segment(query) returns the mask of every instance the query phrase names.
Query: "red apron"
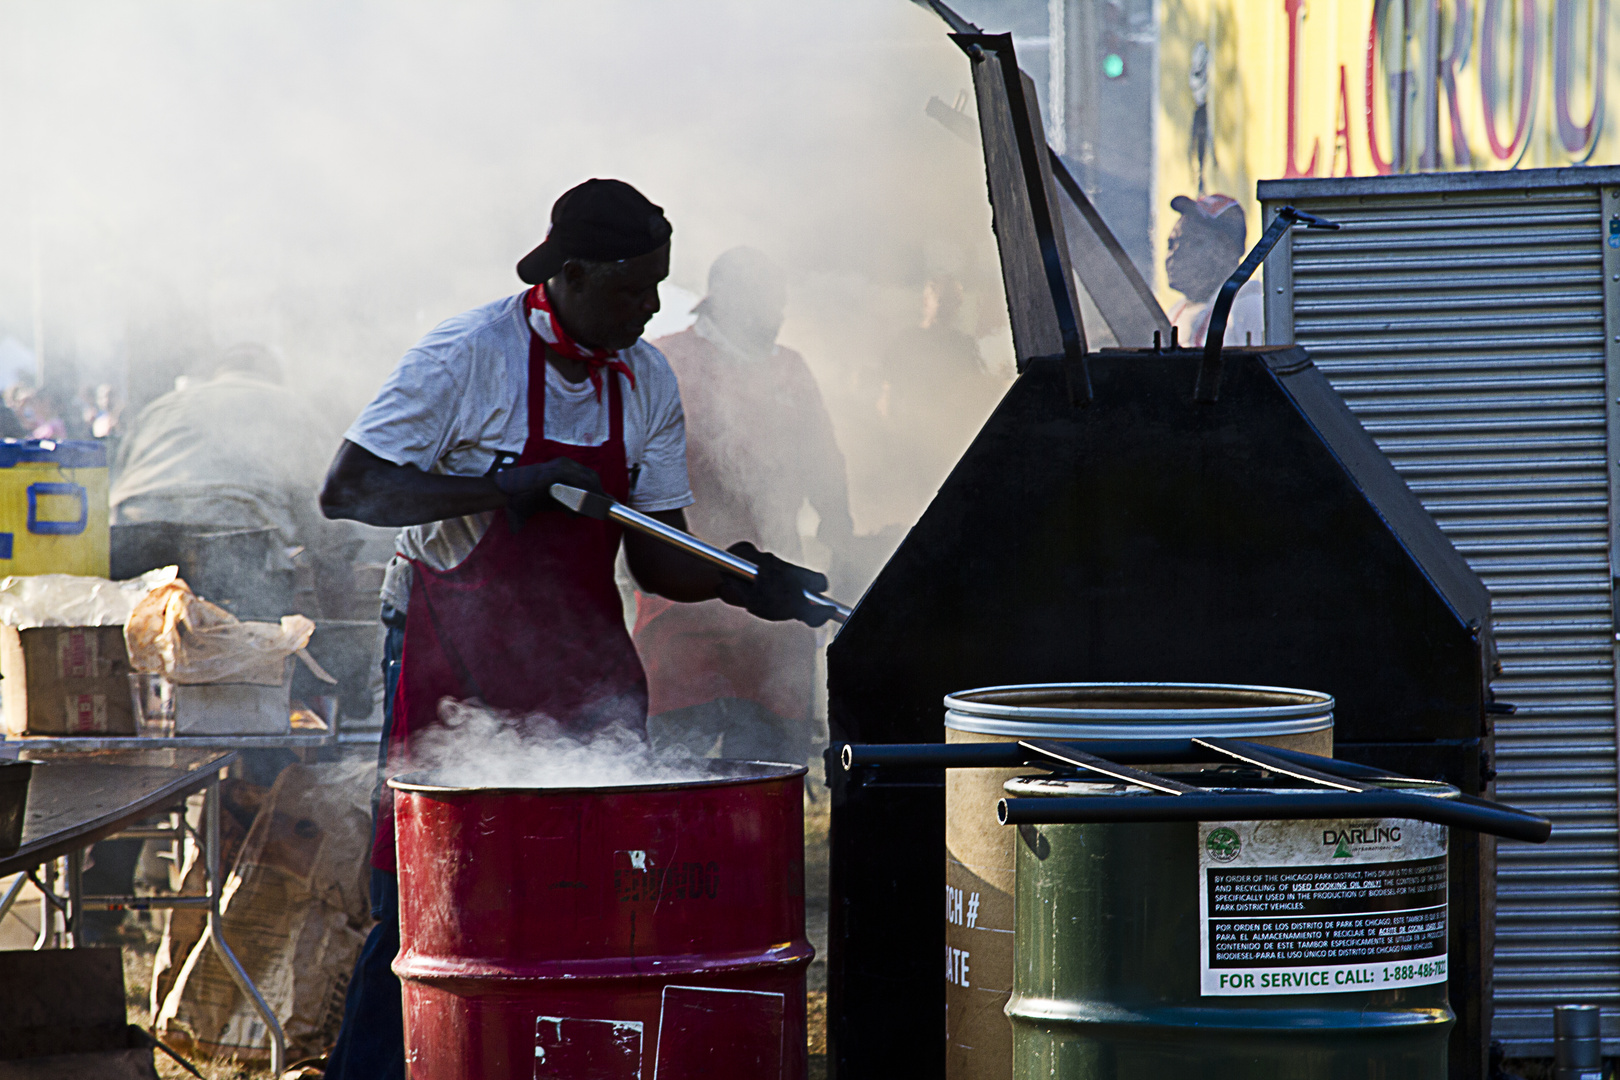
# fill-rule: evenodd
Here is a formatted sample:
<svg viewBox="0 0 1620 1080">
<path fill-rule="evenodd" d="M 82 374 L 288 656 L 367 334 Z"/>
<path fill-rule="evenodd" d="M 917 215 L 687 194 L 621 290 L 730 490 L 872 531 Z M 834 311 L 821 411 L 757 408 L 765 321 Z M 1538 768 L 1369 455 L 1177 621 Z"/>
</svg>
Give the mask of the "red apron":
<svg viewBox="0 0 1620 1080">
<path fill-rule="evenodd" d="M 647 691 L 645 674 L 625 626 L 614 570 L 622 529 L 615 524 L 555 511 L 534 514 L 515 534 L 504 511 L 496 513 L 474 551 L 458 566 L 442 572 L 415 562 L 388 759 L 392 774 L 408 763 L 413 734 L 437 722 L 442 698 L 476 699 L 501 712 L 546 716 L 577 732 L 597 731 L 616 722 L 645 730 Z M 626 502 L 630 484 L 623 434 L 622 375 L 607 371 L 610 435 L 604 445 L 588 447 L 551 441 L 544 434 L 546 372 L 545 345 L 531 330 L 528 403 L 530 431 L 518 466 L 567 456 L 595 470 L 609 496 Z M 372 862 L 377 869 L 395 871 L 392 791 L 385 788 L 377 816 Z"/>
</svg>

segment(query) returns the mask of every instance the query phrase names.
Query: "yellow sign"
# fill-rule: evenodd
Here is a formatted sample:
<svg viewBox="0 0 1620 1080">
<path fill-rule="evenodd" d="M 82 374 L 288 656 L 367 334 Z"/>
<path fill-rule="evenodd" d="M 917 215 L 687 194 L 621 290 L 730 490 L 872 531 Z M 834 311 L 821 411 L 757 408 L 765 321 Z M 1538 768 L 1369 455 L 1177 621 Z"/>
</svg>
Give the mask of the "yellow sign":
<svg viewBox="0 0 1620 1080">
<path fill-rule="evenodd" d="M 1606 105 L 1620 90 L 1620 76 L 1605 63 L 1616 20 L 1608 0 L 1162 0 L 1154 245 L 1159 253 L 1177 215 L 1167 208 L 1176 194 L 1225 193 L 1244 202 L 1251 242 L 1260 232 L 1254 185 L 1264 179 L 1620 163 L 1620 131 L 1606 119 Z"/>
</svg>

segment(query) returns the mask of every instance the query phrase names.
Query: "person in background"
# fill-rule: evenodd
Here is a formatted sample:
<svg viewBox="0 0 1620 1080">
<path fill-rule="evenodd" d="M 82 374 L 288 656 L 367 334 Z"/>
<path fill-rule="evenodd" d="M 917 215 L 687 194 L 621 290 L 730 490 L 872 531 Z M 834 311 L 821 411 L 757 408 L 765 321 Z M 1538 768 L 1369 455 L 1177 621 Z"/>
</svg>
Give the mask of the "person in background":
<svg viewBox="0 0 1620 1080">
<path fill-rule="evenodd" d="M 863 438 L 863 460 L 882 463 L 879 469 L 866 468 L 861 489 L 902 524 L 889 527 L 901 533 L 924 512 L 939 486 L 1005 392 L 1010 378 L 990 372 L 984 362 L 977 340 L 963 329 L 965 294 L 961 281 L 949 274 L 936 274 L 921 282 L 919 318 L 898 329 L 884 343 L 878 363 L 866 366 L 861 374 L 860 393 L 864 422 L 854 427 L 856 437 Z"/>
<path fill-rule="evenodd" d="M 613 727 L 645 733 L 648 683 L 625 624 L 613 571 L 621 546 L 638 585 L 649 594 L 694 604 L 718 597 L 763 619 L 824 622 L 828 611 L 803 596 L 827 588 L 825 578 L 741 542 L 731 550 L 761 567 L 758 577 L 746 582 L 641 534 L 567 511 L 549 493 L 557 483 L 606 494 L 675 528 L 685 528 L 684 508 L 692 503 L 680 387 L 663 356 L 639 337 L 659 306 L 657 286 L 668 274 L 671 228 L 661 209 L 623 181 L 592 179 L 563 194 L 553 206 L 548 237 L 517 264 L 526 290 L 448 319 L 412 348 L 350 428 L 333 461 L 320 501 L 327 516 L 402 528 L 383 588 L 387 694 L 380 773 L 407 768 L 438 721 L 443 700 L 477 700 L 512 719 L 520 736 L 540 739 L 560 728 L 581 739 Z M 401 989 L 389 966 L 399 948 L 398 880 L 390 791 L 381 788 L 372 853 L 371 904 L 377 925 L 368 937 L 347 992 L 342 1030 L 324 1073 L 331 1080 L 393 1080 L 405 1077 Z"/>
<path fill-rule="evenodd" d="M 917 324 L 898 333 L 889 342 L 884 354 L 884 378 L 877 391 L 876 409 L 880 417 L 893 420 L 902 428 L 942 422 L 945 414 L 964 405 L 987 410 L 1005 391 L 1005 382 L 987 371 L 977 341 L 959 326 L 965 295 L 961 282 L 951 275 L 937 275 L 925 281 L 922 296 L 922 317 Z"/>
<path fill-rule="evenodd" d="M 141 411 L 119 448 L 110 495 L 113 523 L 170 522 L 207 529 L 277 528 L 286 546 L 305 545 L 317 551 L 348 538 L 349 527 L 335 526 L 321 517 L 314 499 L 325 471 L 326 449 L 334 436 L 318 413 L 282 384 L 281 366 L 272 352 L 259 344 L 238 344 L 221 353 L 211 378 L 193 381 L 154 400 Z"/>
<path fill-rule="evenodd" d="M 11 396 L 12 408 L 28 438 L 58 441 L 70 439 L 87 439 L 91 437 L 89 426 L 81 420 L 73 394 L 55 383 L 47 382 L 44 386 L 20 385 L 14 388 Z"/>
<path fill-rule="evenodd" d="M 817 520 L 816 538 L 837 556 L 847 553 L 853 534 L 845 464 L 818 386 L 802 355 L 776 343 L 785 316 L 786 280 L 782 270 L 764 254 L 746 246 L 725 251 L 710 267 L 707 292 L 691 329 L 656 340 L 678 379 L 686 412 L 688 468 L 695 502 L 688 516 L 695 535 L 725 543 L 742 540 L 779 552 L 801 551 L 800 516 L 807 504 Z M 679 605 L 645 592 L 638 594 L 634 638 L 649 677 L 649 735 L 655 745 L 683 745 L 697 754 L 804 763 L 812 753 L 816 635 L 803 623 L 761 622 L 721 602 Z"/>
<path fill-rule="evenodd" d="M 0 404 L 0 439 L 14 439 L 21 440 L 30 438 L 28 429 L 12 406 L 13 391 L 17 388 L 13 387 L 7 390 Z"/>
<path fill-rule="evenodd" d="M 96 439 L 106 440 L 116 436 L 123 405 L 113 385 L 101 382 L 81 396 L 85 399 L 83 413 L 85 421 L 89 426 L 91 436 Z"/>
<path fill-rule="evenodd" d="M 1241 204 L 1227 195 L 1213 194 L 1194 199 L 1178 195 L 1170 205 L 1182 215 L 1170 232 L 1165 266 L 1169 287 L 1185 297 L 1167 312 L 1182 347 L 1203 347 L 1216 293 L 1241 263 L 1247 244 L 1246 218 Z M 1223 344 L 1232 346 L 1264 344 L 1264 296 L 1258 274 L 1237 293 L 1228 320 Z"/>
</svg>

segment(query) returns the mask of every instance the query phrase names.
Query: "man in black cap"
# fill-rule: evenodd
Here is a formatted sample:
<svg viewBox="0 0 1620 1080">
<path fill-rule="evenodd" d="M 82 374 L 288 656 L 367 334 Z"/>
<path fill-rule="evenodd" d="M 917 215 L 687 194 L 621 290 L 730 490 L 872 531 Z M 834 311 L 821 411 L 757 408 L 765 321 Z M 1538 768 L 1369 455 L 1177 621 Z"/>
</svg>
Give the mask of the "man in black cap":
<svg viewBox="0 0 1620 1080">
<path fill-rule="evenodd" d="M 570 513 L 548 495 L 553 482 L 601 492 L 677 528 L 686 527 L 682 509 L 693 502 L 686 469 L 684 419 L 677 381 L 665 358 L 639 336 L 659 307 L 657 287 L 668 273 L 671 229 L 660 208 L 622 181 L 592 179 L 559 197 L 546 240 L 518 263 L 518 275 L 533 288 L 447 320 L 412 348 L 346 434 L 320 496 L 327 516 L 402 528 L 382 591 L 388 689 L 381 767 L 395 773 L 411 764 L 445 699 L 476 701 L 511 718 L 522 732 L 586 739 L 610 726 L 646 733 L 647 682 L 626 628 L 614 576 L 621 527 Z M 381 788 L 373 846 L 372 905 L 376 919 L 348 991 L 343 1029 L 328 1065 L 327 1077 L 404 1077 L 400 989 L 388 966 L 400 947 L 391 791 Z M 759 578 L 747 583 L 636 533 L 622 536 L 628 564 L 642 590 L 682 603 L 720 598 L 765 619 L 824 622 L 827 612 L 804 599 L 803 589 L 825 590 L 826 578 L 739 543 L 731 549 L 760 565 Z"/>
</svg>

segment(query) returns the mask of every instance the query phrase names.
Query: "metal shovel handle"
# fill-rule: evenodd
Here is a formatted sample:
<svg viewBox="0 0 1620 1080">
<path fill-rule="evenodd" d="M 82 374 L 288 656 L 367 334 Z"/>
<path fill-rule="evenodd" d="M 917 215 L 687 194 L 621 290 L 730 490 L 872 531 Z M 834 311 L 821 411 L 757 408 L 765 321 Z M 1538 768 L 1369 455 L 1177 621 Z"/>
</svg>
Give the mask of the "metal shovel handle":
<svg viewBox="0 0 1620 1080">
<path fill-rule="evenodd" d="M 705 542 L 683 531 L 626 507 L 609 497 L 558 483 L 551 486 L 550 493 L 558 502 L 580 514 L 600 520 L 611 520 L 668 544 L 706 561 L 725 571 L 751 581 L 758 577 L 758 568 L 755 564 Z M 805 588 L 802 593 L 812 603 L 831 610 L 833 621 L 843 623 L 851 613 L 851 608 L 823 595 Z"/>
</svg>

